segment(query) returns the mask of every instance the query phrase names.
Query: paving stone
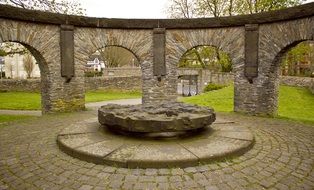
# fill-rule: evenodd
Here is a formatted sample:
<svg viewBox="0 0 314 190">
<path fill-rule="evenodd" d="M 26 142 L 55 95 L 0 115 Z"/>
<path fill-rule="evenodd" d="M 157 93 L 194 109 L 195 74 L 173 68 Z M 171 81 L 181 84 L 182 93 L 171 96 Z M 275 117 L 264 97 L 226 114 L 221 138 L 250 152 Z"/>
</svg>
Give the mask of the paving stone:
<svg viewBox="0 0 314 190">
<path fill-rule="evenodd" d="M 33 121 L 26 127 L 13 123 L 6 127 L 0 129 L 0 189 L 41 189 L 98 189 L 226 189 L 272 189 L 311 189 L 314 185 L 314 172 L 313 159 L 314 155 L 313 140 L 314 128 L 292 122 L 286 122 L 279 120 L 267 118 L 252 118 L 240 115 L 239 116 L 226 115 L 236 122 L 244 121 L 257 139 L 252 149 L 242 156 L 206 165 L 202 164 L 196 167 L 183 168 L 131 169 L 101 165 L 97 165 L 76 159 L 60 151 L 56 145 L 55 139 L 58 133 L 65 127 L 78 120 L 91 117 L 95 113 L 85 112 L 84 113 L 70 114 L 65 118 L 60 118 L 49 121 L 45 120 Z M 45 127 L 41 124 L 45 122 Z"/>
<path fill-rule="evenodd" d="M 169 179 L 170 182 L 182 182 L 183 180 L 181 176 L 170 176 Z"/>
</svg>

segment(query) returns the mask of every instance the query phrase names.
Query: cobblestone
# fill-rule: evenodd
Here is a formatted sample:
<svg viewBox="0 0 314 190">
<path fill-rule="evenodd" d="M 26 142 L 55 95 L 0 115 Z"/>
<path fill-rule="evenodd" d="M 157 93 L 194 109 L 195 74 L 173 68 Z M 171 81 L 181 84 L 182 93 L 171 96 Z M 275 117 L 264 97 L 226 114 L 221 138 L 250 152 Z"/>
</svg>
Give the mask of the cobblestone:
<svg viewBox="0 0 314 190">
<path fill-rule="evenodd" d="M 85 119 L 96 116 L 93 111 L 79 113 L 54 116 L 48 116 L 19 123 L 13 123 L 0 129 L 0 190 L 15 189 L 19 190 L 26 189 L 125 189 L 207 189 L 211 190 L 248 189 L 314 189 L 314 127 L 303 124 L 273 119 L 252 117 L 230 114 L 217 114 L 220 117 L 237 122 L 242 122 L 252 130 L 256 141 L 254 147 L 242 156 L 210 164 L 187 168 L 139 169 L 130 169 L 101 165 L 97 165 L 78 160 L 60 151 L 56 143 L 56 134 L 66 126 L 80 119 Z"/>
</svg>

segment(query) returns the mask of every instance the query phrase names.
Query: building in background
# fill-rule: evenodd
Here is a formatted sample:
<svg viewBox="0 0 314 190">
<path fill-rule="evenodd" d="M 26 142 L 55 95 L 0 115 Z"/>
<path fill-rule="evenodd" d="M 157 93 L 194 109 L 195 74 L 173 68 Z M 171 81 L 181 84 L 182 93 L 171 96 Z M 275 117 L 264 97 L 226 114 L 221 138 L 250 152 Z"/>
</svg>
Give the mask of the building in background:
<svg viewBox="0 0 314 190">
<path fill-rule="evenodd" d="M 4 68 L 5 76 L 6 78 L 19 79 L 26 79 L 27 77 L 27 73 L 24 68 L 24 56 L 26 55 L 16 54 L 11 54 L 13 55 L 8 55 L 4 57 Z M 36 62 L 35 58 L 33 56 L 34 68 L 31 74 L 32 79 L 33 78 L 39 78 L 40 76 L 40 71 L 38 65 Z"/>
<path fill-rule="evenodd" d="M 100 55 L 98 54 L 94 54 L 90 56 L 90 59 L 85 66 L 86 68 L 85 72 L 86 71 L 96 71 L 100 72 L 105 68 L 105 64 L 103 60 L 102 60 Z"/>
</svg>

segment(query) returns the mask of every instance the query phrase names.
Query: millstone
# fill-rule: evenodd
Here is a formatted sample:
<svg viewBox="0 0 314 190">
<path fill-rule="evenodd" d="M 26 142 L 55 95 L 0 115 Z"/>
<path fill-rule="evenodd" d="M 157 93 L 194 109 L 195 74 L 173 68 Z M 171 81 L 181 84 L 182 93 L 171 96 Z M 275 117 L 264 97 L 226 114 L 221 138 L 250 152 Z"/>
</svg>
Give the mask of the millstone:
<svg viewBox="0 0 314 190">
<path fill-rule="evenodd" d="M 208 126 L 214 122 L 216 118 L 216 116 L 213 109 L 191 105 L 186 104 L 178 102 L 162 102 L 157 104 L 139 105 L 121 105 L 111 104 L 103 106 L 98 110 L 98 119 L 101 124 L 117 130 L 121 130 L 131 132 L 142 132 L 146 133 L 163 132 L 176 132 L 193 130 L 203 128 Z"/>
</svg>

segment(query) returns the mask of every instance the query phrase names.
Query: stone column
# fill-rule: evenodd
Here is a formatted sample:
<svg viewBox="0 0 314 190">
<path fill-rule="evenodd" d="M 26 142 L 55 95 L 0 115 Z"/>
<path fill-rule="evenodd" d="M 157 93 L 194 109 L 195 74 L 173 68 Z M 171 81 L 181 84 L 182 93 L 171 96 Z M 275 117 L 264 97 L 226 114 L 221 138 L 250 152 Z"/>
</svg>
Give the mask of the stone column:
<svg viewBox="0 0 314 190">
<path fill-rule="evenodd" d="M 54 72 L 56 76 L 51 76 L 50 82 L 50 95 L 49 93 L 51 103 L 49 107 L 44 108 L 43 113 L 64 112 L 68 112 L 81 110 L 85 109 L 84 84 L 84 77 L 82 69 L 79 65 L 74 65 L 74 26 L 68 25 L 60 25 L 60 56 L 61 58 L 59 63 L 60 65 L 59 67 L 55 67 Z"/>
</svg>

